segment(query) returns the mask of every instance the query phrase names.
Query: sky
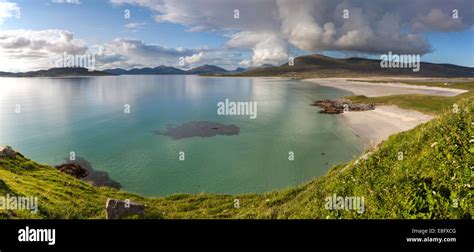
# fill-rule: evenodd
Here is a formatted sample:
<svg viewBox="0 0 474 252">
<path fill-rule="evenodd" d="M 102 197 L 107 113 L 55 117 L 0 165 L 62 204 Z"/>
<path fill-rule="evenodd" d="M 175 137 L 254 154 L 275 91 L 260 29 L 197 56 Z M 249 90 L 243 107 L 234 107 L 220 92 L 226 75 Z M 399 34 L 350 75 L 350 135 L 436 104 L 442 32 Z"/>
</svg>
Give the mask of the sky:
<svg viewBox="0 0 474 252">
<path fill-rule="evenodd" d="M 239 67 L 250 67 L 265 64 L 283 64 L 291 57 L 316 53 L 339 58 L 360 57 L 379 59 L 382 54 L 420 54 L 422 61 L 453 64 L 474 67 L 474 1 L 470 0 L 352 0 L 134 0 L 0 0 L 0 71 L 17 72 L 51 68 L 55 66 L 55 60 L 64 55 L 93 55 L 97 69 L 147 67 L 167 65 L 186 69 L 205 64 L 213 64 L 230 70 Z"/>
</svg>

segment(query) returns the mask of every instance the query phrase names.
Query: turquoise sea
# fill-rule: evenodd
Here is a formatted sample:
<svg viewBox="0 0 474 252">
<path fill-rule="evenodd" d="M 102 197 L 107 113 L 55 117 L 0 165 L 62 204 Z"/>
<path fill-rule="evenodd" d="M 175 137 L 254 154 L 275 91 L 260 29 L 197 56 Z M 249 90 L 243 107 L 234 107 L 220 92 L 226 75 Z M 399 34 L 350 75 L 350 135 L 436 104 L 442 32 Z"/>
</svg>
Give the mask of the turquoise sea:
<svg viewBox="0 0 474 252">
<path fill-rule="evenodd" d="M 95 170 L 107 171 L 111 178 L 121 183 L 124 190 L 151 196 L 159 196 L 177 193 L 197 193 L 201 192 L 233 194 L 265 192 L 301 184 L 315 177 L 323 175 L 334 165 L 348 161 L 363 151 L 363 144 L 351 130 L 345 126 L 338 116 L 319 114 L 318 108 L 309 106 L 314 100 L 336 98 L 350 93 L 301 81 L 273 78 L 239 78 L 182 76 L 115 76 L 83 78 L 0 78 L 0 145 L 9 145 L 35 161 L 55 165 L 63 162 L 69 155 L 71 151 L 90 162 Z M 206 121 L 228 125 L 233 124 L 240 128 L 238 135 L 219 135 L 212 137 L 195 137 L 176 139 L 166 135 L 159 135 L 154 132 L 165 130 L 167 126 L 175 126 L 196 121 Z M 217 103 L 223 100 L 257 102 L 258 115 L 256 119 L 251 119 L 247 116 L 225 116 L 217 114 Z M 289 152 L 294 152 L 294 161 L 288 160 Z M 179 160 L 179 152 L 184 152 L 184 160 Z M 131 113 L 124 113 L 128 103 Z"/>
</svg>

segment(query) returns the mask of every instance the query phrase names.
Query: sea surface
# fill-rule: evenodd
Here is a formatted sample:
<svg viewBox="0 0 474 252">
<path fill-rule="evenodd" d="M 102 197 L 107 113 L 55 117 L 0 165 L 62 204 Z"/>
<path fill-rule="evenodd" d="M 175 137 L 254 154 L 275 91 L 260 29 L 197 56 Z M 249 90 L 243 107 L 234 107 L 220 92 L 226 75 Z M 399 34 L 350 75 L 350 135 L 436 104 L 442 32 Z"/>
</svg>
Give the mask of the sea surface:
<svg viewBox="0 0 474 252">
<path fill-rule="evenodd" d="M 177 76 L 117 76 L 74 78 L 0 78 L 0 145 L 9 145 L 29 158 L 39 162 L 54 165 L 62 163 L 73 151 L 76 156 L 88 160 L 95 170 L 106 171 L 112 179 L 122 184 L 122 190 L 153 196 L 160 196 L 178 193 L 214 193 L 227 194 L 267 192 L 301 184 L 326 173 L 330 167 L 347 161 L 363 152 L 363 143 L 337 116 L 320 114 L 317 107 L 309 106 L 314 100 L 335 98 L 351 94 L 345 91 L 317 85 L 308 82 L 274 78 L 252 78 Z M 186 133 L 188 137 L 176 138 L 156 132 L 165 132 L 167 128 L 193 124 L 204 121 L 204 125 L 233 125 L 239 128 L 238 134 L 218 134 L 204 137 Z M 257 102 L 257 118 L 241 115 L 218 115 L 216 105 L 226 99 L 232 101 Z M 295 160 L 289 160 L 291 151 Z"/>
</svg>

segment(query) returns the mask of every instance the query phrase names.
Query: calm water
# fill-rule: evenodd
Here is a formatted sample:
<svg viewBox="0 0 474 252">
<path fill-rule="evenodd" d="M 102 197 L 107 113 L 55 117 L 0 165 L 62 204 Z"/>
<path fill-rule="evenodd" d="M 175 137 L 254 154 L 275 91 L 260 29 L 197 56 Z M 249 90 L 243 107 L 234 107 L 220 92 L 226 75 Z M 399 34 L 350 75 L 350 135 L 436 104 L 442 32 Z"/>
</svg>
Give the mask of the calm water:
<svg viewBox="0 0 474 252">
<path fill-rule="evenodd" d="M 362 142 L 336 117 L 317 113 L 318 109 L 309 105 L 313 100 L 348 95 L 347 92 L 303 82 L 277 79 L 241 78 L 212 78 L 193 76 L 121 76 L 117 77 L 73 78 L 0 78 L 0 145 L 10 145 L 28 157 L 43 163 L 60 164 L 72 151 L 91 162 L 93 169 L 107 171 L 111 178 L 121 183 L 124 190 L 149 195 L 166 195 L 174 193 L 196 193 L 200 192 L 231 193 L 263 192 L 299 184 L 326 173 L 328 169 L 335 164 L 345 162 L 362 151 Z M 234 124 L 240 127 L 240 134 L 233 136 L 198 137 L 175 140 L 168 136 L 154 134 L 154 131 L 166 129 L 166 125 L 178 125 L 193 121 L 207 121 L 225 124 Z M 217 103 L 226 99 L 233 101 L 256 101 L 258 105 L 258 118 L 251 121 L 248 116 L 221 116 L 217 114 Z M 292 150 L 295 154 L 295 161 L 289 161 L 287 154 Z M 131 114 L 124 113 L 124 104 L 130 104 Z M 180 151 L 185 151 L 185 161 L 180 161 L 178 157 Z M 21 113 L 15 113 L 16 104 L 21 105 Z"/>
</svg>

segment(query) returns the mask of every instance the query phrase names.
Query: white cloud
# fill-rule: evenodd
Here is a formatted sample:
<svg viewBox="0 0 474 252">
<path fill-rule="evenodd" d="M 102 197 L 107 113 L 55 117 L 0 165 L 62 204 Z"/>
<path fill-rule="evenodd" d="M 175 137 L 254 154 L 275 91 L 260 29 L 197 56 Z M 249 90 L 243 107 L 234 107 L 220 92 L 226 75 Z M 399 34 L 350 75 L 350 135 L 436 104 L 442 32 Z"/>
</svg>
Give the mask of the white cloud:
<svg viewBox="0 0 474 252">
<path fill-rule="evenodd" d="M 24 53 L 33 53 L 37 52 L 48 53 L 61 53 L 65 52 L 69 54 L 79 54 L 83 53 L 88 49 L 85 43 L 79 40 L 75 40 L 72 33 L 64 30 L 42 30 L 38 31 L 34 30 L 21 30 L 12 30 L 0 31 L 0 50 L 9 50 L 20 51 Z"/>
<path fill-rule="evenodd" d="M 154 67 L 161 64 L 172 66 L 179 66 L 179 60 L 182 56 L 188 64 L 195 63 L 203 59 L 204 53 L 196 49 L 178 48 L 171 48 L 153 44 L 146 44 L 144 41 L 131 39 L 118 38 L 101 46 L 101 49 L 96 58 L 99 68 L 103 69 L 107 68 L 118 67 L 128 68 L 130 66 L 141 66 Z"/>
<path fill-rule="evenodd" d="M 125 28 L 131 31 L 136 31 L 144 27 L 147 24 L 144 22 L 133 22 L 131 23 L 127 23 L 125 26 Z"/>
<path fill-rule="evenodd" d="M 289 51 L 288 46 L 284 39 L 277 33 L 262 31 L 261 32 L 257 31 L 253 32 L 249 31 L 246 31 L 233 34 L 230 39 L 226 44 L 226 48 L 252 48 L 253 55 L 251 61 L 244 61 L 245 63 L 250 65 L 257 66 L 264 64 L 278 64 L 288 60 L 289 58 Z"/>
<path fill-rule="evenodd" d="M 250 60 L 246 59 L 243 60 L 239 62 L 239 66 L 246 67 L 246 68 L 251 66 L 252 64 L 252 62 Z"/>
<path fill-rule="evenodd" d="M 153 11 L 157 22 L 168 22 L 182 24 L 188 27 L 188 32 L 200 32 L 204 31 L 217 32 L 225 35 L 229 34 L 232 40 L 226 43 L 226 48 L 251 49 L 255 52 L 254 59 L 258 62 L 268 62 L 277 60 L 281 60 L 282 56 L 287 49 L 285 43 L 277 38 L 277 33 L 273 32 L 279 30 L 279 24 L 275 14 L 277 10 L 274 0 L 256 1 L 248 0 L 236 1 L 231 3 L 227 1 L 203 0 L 192 1 L 174 0 L 111 0 L 112 3 L 117 5 L 130 4 L 148 8 Z M 239 19 L 234 19 L 234 10 L 238 10 L 240 15 Z M 261 31 L 265 34 L 270 34 L 270 38 L 262 38 Z M 265 44 L 273 46 L 277 46 L 277 48 L 264 48 Z M 247 39 L 246 36 L 252 36 Z"/>
<path fill-rule="evenodd" d="M 6 1 L 0 0 L 0 24 L 2 24 L 6 19 L 11 18 L 20 14 L 20 7 L 15 3 L 10 2 Z"/>
<path fill-rule="evenodd" d="M 277 38 L 269 38 L 259 43 L 253 49 L 252 65 L 257 66 L 264 64 L 279 64 L 284 62 L 282 61 L 286 61 L 290 58 L 287 50 L 286 50 L 284 45 L 284 41 Z"/>
<path fill-rule="evenodd" d="M 145 25 L 145 23 L 143 22 L 132 22 L 134 23 L 129 23 L 125 25 L 126 28 L 131 29 L 136 29 L 141 27 Z"/>
<path fill-rule="evenodd" d="M 204 53 L 202 51 L 197 54 L 193 54 L 192 56 L 188 56 L 184 58 L 186 64 L 192 64 L 202 61 L 204 57 Z"/>
<path fill-rule="evenodd" d="M 184 57 L 187 64 L 199 63 L 213 64 L 230 68 L 238 65 L 247 66 L 255 66 L 268 63 L 277 64 L 287 61 L 291 51 L 310 53 L 315 50 L 341 51 L 350 54 L 375 54 L 388 52 L 424 54 L 433 51 L 423 32 L 438 31 L 446 32 L 472 29 L 474 22 L 474 11 L 471 0 L 431 0 L 427 9 L 427 0 L 369 1 L 325 0 L 316 1 L 308 0 L 249 0 L 231 1 L 207 0 L 109 0 L 114 5 L 134 5 L 149 9 L 157 22 L 169 22 L 184 25 L 189 32 L 208 31 L 225 36 L 227 40 L 222 47 L 213 49 L 203 48 L 188 49 L 182 48 L 169 48 L 158 45 L 148 44 L 139 40 L 121 38 L 102 44 L 103 51 L 97 61 L 105 66 L 155 66 L 159 64 L 178 66 L 180 56 Z M 66 31 L 53 30 L 39 31 L 17 30 L 18 34 L 6 31 L 0 32 L 0 57 L 12 60 L 30 58 L 41 59 L 53 54 L 65 52 L 72 54 L 78 54 L 88 51 L 85 43 L 73 38 L 72 34 Z M 19 9 L 17 4 L 0 0 L 0 24 L 8 18 L 12 18 Z M 124 25 L 126 29 L 133 31 L 142 28 L 144 23 L 135 22 Z M 76 0 L 53 0 L 57 3 L 81 3 Z M 451 9 L 459 9 L 459 19 L 453 19 Z M 349 10 L 349 19 L 342 18 L 343 10 Z M 239 10 L 240 18 L 234 19 L 234 10 Z M 4 61 L 0 65 L 12 66 Z"/>
<path fill-rule="evenodd" d="M 94 54 L 96 62 L 97 69 L 115 68 L 154 67 L 161 64 L 178 67 L 180 58 L 183 57 L 187 65 L 200 63 L 206 61 L 205 63 L 218 65 L 224 67 L 228 67 L 237 65 L 235 59 L 240 57 L 240 54 L 235 54 L 228 50 L 220 50 L 177 48 L 171 48 L 153 44 L 148 44 L 140 40 L 118 38 L 103 44 L 93 45 L 89 47 L 81 40 L 75 39 L 72 33 L 62 30 L 9 30 L 5 31 L 0 31 L 0 71 L 25 71 L 45 69 L 56 67 L 54 63 L 57 57 L 64 54 L 75 55 Z"/>
<path fill-rule="evenodd" d="M 67 4 L 80 4 L 82 3 L 78 0 L 52 0 L 53 3 L 62 4 L 66 3 Z"/>
<path fill-rule="evenodd" d="M 10 69 L 14 66 L 18 65 L 22 66 L 22 71 L 26 68 L 38 69 L 43 68 L 49 68 L 54 66 L 52 61 L 57 55 L 65 53 L 75 55 L 85 54 L 87 50 L 86 44 L 80 40 L 74 39 L 73 34 L 67 31 L 61 30 L 7 30 L 5 31 L 0 31 L 0 69 Z"/>
<path fill-rule="evenodd" d="M 371 2 L 365 1 L 323 0 L 319 1 L 307 0 L 269 0 L 257 1 L 245 0 L 232 2 L 211 0 L 111 0 L 115 4 L 132 4 L 148 8 L 154 13 L 156 22 L 168 22 L 181 24 L 187 26 L 189 31 L 211 31 L 230 36 L 226 46 L 230 48 L 250 49 L 254 52 L 253 60 L 262 62 L 283 59 L 289 45 L 302 50 L 335 50 L 349 53 L 376 54 L 392 51 L 400 53 L 413 53 L 424 54 L 432 51 L 431 46 L 421 33 L 427 31 L 454 31 L 466 29 L 474 23 L 474 11 L 470 0 L 455 0 L 451 1 L 437 0 L 428 1 L 431 9 L 427 9 L 427 0 L 377 1 Z M 462 18 L 451 19 L 451 10 L 457 8 Z M 240 19 L 233 19 L 234 9 L 239 9 Z M 343 10 L 349 11 L 349 19 L 343 19 Z M 270 34 L 271 38 L 260 39 L 260 34 Z M 265 45 L 277 48 L 265 47 Z"/>
</svg>

